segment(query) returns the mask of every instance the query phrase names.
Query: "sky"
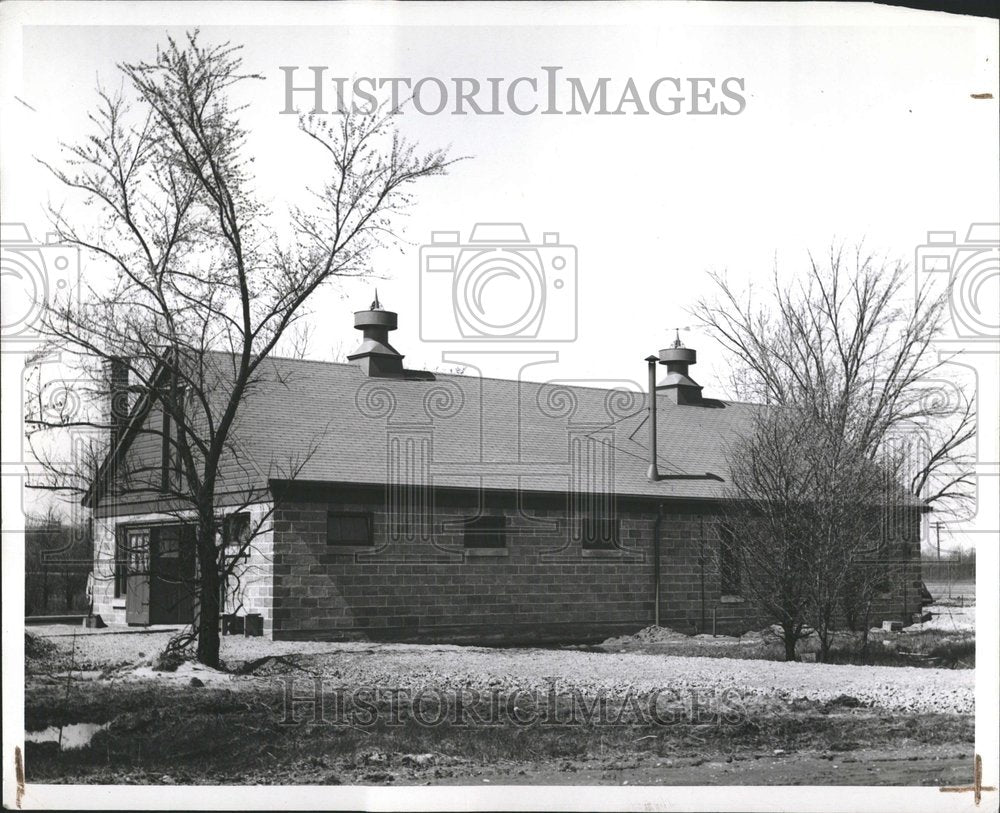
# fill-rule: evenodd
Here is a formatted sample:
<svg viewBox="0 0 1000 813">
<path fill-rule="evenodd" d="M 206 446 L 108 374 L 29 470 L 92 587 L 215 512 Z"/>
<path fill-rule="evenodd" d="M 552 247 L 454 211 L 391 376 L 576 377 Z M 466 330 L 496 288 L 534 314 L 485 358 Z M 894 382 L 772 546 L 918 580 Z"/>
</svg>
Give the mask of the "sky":
<svg viewBox="0 0 1000 813">
<path fill-rule="evenodd" d="M 785 284 L 794 284 L 811 253 L 824 254 L 831 244 L 857 245 L 911 262 L 930 231 L 954 231 L 961 243 L 970 223 L 999 221 L 996 21 L 847 4 L 836 13 L 812 4 L 749 11 L 725 4 L 631 5 L 613 16 L 604 5 L 553 12 L 548 6 L 502 15 L 496 10 L 411 11 L 327 6 L 293 14 L 261 4 L 203 11 L 184 3 L 153 25 L 133 25 L 134 13 L 80 15 L 70 26 L 57 14 L 36 14 L 8 62 L 21 70 L 2 96 L 2 220 L 24 222 L 36 238 L 47 232 L 43 205 L 64 195 L 32 157 L 52 157 L 60 140 L 72 142 L 84 133 L 96 83 L 117 87 L 117 62 L 149 58 L 165 37 L 200 23 L 204 40 L 242 43 L 246 68 L 264 75 L 243 96 L 259 192 L 280 214 L 323 177 L 322 157 L 298 130 L 296 116 L 283 115 L 283 66 L 300 66 L 296 79 L 308 80 L 307 66 L 327 66 L 327 77 L 543 77 L 543 66 L 557 66 L 587 84 L 606 76 L 618 91 L 631 76 L 641 88 L 663 76 L 743 79 L 745 108 L 739 115 L 489 116 L 403 113 L 397 126 L 423 147 L 450 145 L 451 155 L 466 157 L 445 176 L 421 183 L 399 248 L 375 256 L 376 281 L 354 281 L 325 291 L 313 301 L 311 357 L 330 359 L 356 345 L 351 312 L 369 305 L 375 285 L 383 305 L 399 313 L 399 330 L 391 337 L 411 368 L 449 366 L 473 348 L 505 351 L 477 360 L 484 375 L 515 376 L 528 351 L 558 353 L 558 361 L 524 370 L 525 378 L 643 385 L 646 356 L 672 342 L 675 328 L 694 325 L 689 309 L 712 291 L 708 273 L 724 271 L 737 287 L 766 285 L 775 267 Z M 425 303 L 421 322 L 421 286 L 441 285 L 421 267 L 421 248 L 435 231 L 458 231 L 465 243 L 476 223 L 520 223 L 535 243 L 548 231 L 576 252 L 562 291 L 550 290 L 542 319 L 557 335 L 575 325 L 575 341 L 510 345 L 429 342 L 435 305 Z M 726 360 L 712 337 L 695 328 L 681 335 L 700 355 L 692 374 L 709 395 L 725 396 Z M 83 278 L 97 280 L 106 270 L 86 261 Z M 518 297 L 509 280 L 499 280 L 496 295 Z"/>
</svg>

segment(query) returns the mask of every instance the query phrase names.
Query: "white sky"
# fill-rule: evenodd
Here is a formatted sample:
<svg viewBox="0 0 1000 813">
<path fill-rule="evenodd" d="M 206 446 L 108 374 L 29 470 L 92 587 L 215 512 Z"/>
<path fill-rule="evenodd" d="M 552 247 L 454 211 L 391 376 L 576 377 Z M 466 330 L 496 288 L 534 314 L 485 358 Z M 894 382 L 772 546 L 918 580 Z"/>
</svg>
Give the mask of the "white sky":
<svg viewBox="0 0 1000 813">
<path fill-rule="evenodd" d="M 610 76 L 613 99 L 629 76 L 642 88 L 661 76 L 743 77 L 747 108 L 738 116 L 424 116 L 411 109 L 399 119 L 401 130 L 424 146 L 451 144 L 454 155 L 473 155 L 445 177 L 423 181 L 405 233 L 410 243 L 377 259 L 379 297 L 401 316 L 393 342 L 414 368 L 442 365 L 441 352 L 459 347 L 421 342 L 418 328 L 419 246 L 435 229 L 468 232 L 477 221 L 521 221 L 533 239 L 553 230 L 578 251 L 579 337 L 570 344 L 521 347 L 559 351 L 559 363 L 529 368 L 526 378 L 645 382 L 644 357 L 669 343 L 673 327 L 693 323 L 684 311 L 708 290 L 706 272 L 725 269 L 736 284 L 766 284 L 774 262 L 793 281 L 809 250 L 822 253 L 832 241 L 864 242 L 873 249 L 909 259 L 931 229 L 965 233 L 969 222 L 998 221 L 997 22 L 871 6 L 636 5 L 517 9 L 324 6 L 188 5 L 158 16 L 153 3 L 142 19 L 162 19 L 164 24 L 130 26 L 138 10 L 73 11 L 75 25 L 27 25 L 5 58 L 21 75 L 8 73 L 2 103 L 3 221 L 24 221 L 37 238 L 47 231 L 42 205 L 63 195 L 30 156 L 53 156 L 57 139 L 73 141 L 83 132 L 97 79 L 115 88 L 117 61 L 149 58 L 168 31 L 176 35 L 201 22 L 204 39 L 244 43 L 246 67 L 265 76 L 248 94 L 246 115 L 261 193 L 279 211 L 322 176 L 321 157 L 297 129 L 296 117 L 278 115 L 283 103 L 282 65 L 300 65 L 299 82 L 310 79 L 305 66 L 328 65 L 327 76 L 539 77 L 552 64 L 587 83 Z M 358 343 L 350 313 L 370 303 L 372 283 L 354 282 L 316 298 L 311 356 L 330 359 L 335 347 L 347 353 Z M 700 351 L 693 374 L 709 395 L 723 395 L 724 361 L 710 337 L 691 331 L 683 340 Z M 14 3 L 6 19 L 28 13 L 34 22 L 59 23 L 70 13 Z M 497 356 L 483 374 L 507 376 L 517 363 Z M 104 271 L 92 262 L 83 269 L 94 280 Z M 993 93 L 993 100 L 973 100 L 972 94 Z"/>
<path fill-rule="evenodd" d="M 559 65 L 572 77 L 608 76 L 617 88 L 631 75 L 642 86 L 661 76 L 740 76 L 746 81 L 747 108 L 740 116 L 492 117 L 405 114 L 399 124 L 423 145 L 451 143 L 455 154 L 476 156 L 445 177 L 424 183 L 407 231 L 411 246 L 379 259 L 381 300 L 401 315 L 394 341 L 412 367 L 440 365 L 443 346 L 420 343 L 418 328 L 418 247 L 434 229 L 468 232 L 477 221 L 519 221 L 533 238 L 552 230 L 579 250 L 579 339 L 559 349 L 559 363 L 528 369 L 526 377 L 644 382 L 644 357 L 670 342 L 666 328 L 691 323 L 685 312 L 706 289 L 706 271 L 727 269 L 735 282 L 766 282 L 775 259 L 792 281 L 808 250 L 823 251 L 832 240 L 865 241 L 871 248 L 909 259 L 931 230 L 956 231 L 961 241 L 970 222 L 999 222 L 998 21 L 850 3 L 489 3 L 44 3 L 0 2 L 0 206 L 3 222 L 24 222 L 37 238 L 47 231 L 42 205 L 62 195 L 32 161 L 32 155 L 51 156 L 57 139 L 73 140 L 81 134 L 97 77 L 114 87 L 116 62 L 149 57 L 166 32 L 200 25 L 206 37 L 244 42 L 247 66 L 267 77 L 253 91 L 244 123 L 251 129 L 261 191 L 279 207 L 296 198 L 320 170 L 292 116 L 282 116 L 281 65 L 327 65 L 338 76 L 542 76 L 542 66 Z M 3 355 L 4 759 L 24 731 L 20 635 L 24 589 L 19 445 L 21 370 L 17 354 Z M 997 544 L 1000 376 L 994 345 L 972 342 L 967 359 L 980 365 L 980 443 L 982 514 L 975 527 L 990 544 L 977 546 L 980 577 L 978 613 L 982 630 L 997 630 Z M 351 311 L 368 305 L 372 286 L 357 284 L 316 301 L 314 356 L 328 357 L 333 347 L 354 348 Z M 977 665 L 977 750 L 986 765 L 985 783 L 996 784 L 997 636 L 986 634 Z M 969 797 L 927 789 L 841 789 L 837 799 L 858 809 L 899 805 L 927 811 L 966 806 Z M 689 332 L 684 340 L 700 352 L 693 374 L 709 395 L 721 395 L 722 359 L 709 337 Z M 776 789 L 790 808 L 816 805 L 815 789 Z M 698 790 L 704 805 L 733 804 L 723 788 Z M 107 804 L 107 789 L 92 797 L 79 787 L 72 792 L 78 804 Z M 589 805 L 622 804 L 601 789 L 587 789 Z M 985 303 L 998 300 L 996 273 L 987 282 Z M 33 785 L 29 799 L 44 805 L 44 789 Z M 91 263 L 83 273 L 96 280 L 103 272 Z M 506 374 L 499 360 L 486 374 Z M 5 800 L 14 793 L 5 773 Z"/>
</svg>

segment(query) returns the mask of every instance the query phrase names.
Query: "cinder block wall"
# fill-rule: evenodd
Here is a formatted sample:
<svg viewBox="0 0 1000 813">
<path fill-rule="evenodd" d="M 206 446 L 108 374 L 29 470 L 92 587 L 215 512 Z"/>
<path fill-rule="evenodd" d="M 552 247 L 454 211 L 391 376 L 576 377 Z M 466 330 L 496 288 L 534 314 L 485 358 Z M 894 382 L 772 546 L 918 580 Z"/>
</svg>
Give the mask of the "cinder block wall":
<svg viewBox="0 0 1000 813">
<path fill-rule="evenodd" d="M 274 545 L 273 524 L 270 504 L 256 504 L 249 507 L 251 518 L 251 528 L 257 531 L 248 549 L 249 556 L 245 562 L 240 562 L 235 570 L 235 578 L 229 578 L 223 612 L 244 615 L 257 612 L 262 615 L 264 636 L 271 637 L 273 621 L 273 591 L 274 583 L 272 569 Z"/>
<path fill-rule="evenodd" d="M 346 639 L 364 637 L 403 640 L 447 640 L 527 642 L 542 640 L 587 642 L 649 626 L 654 618 L 653 532 L 656 516 L 654 504 L 619 501 L 622 549 L 606 553 L 585 550 L 569 531 L 565 496 L 529 496 L 519 508 L 513 495 L 485 494 L 485 511 L 508 516 L 507 546 L 504 555 L 475 554 L 463 549 L 463 533 L 450 523 L 476 515 L 479 497 L 451 493 L 435 497 L 430 541 L 393 532 L 384 489 L 307 489 L 295 486 L 276 500 L 274 566 L 274 638 L 279 639 Z M 739 632 L 752 625 L 746 604 L 721 603 L 715 562 L 710 551 L 713 519 L 680 507 L 661 521 L 661 624 L 688 632 L 711 631 L 711 609 L 717 609 L 719 632 Z M 375 545 L 368 549 L 343 550 L 326 543 L 327 510 L 372 512 Z M 704 562 L 699 559 L 699 535 L 706 533 Z M 705 581 L 704 617 L 702 613 L 701 568 Z"/>
<path fill-rule="evenodd" d="M 597 641 L 614 634 L 633 632 L 654 622 L 653 534 L 656 518 L 654 504 L 619 500 L 623 549 L 610 553 L 585 551 L 568 530 L 565 496 L 526 496 L 520 506 L 513 495 L 484 494 L 483 511 L 508 516 L 507 548 L 503 555 L 477 555 L 464 549 L 462 532 L 452 523 L 479 513 L 479 496 L 452 492 L 434 496 L 429 540 L 420 540 L 419 528 L 399 526 L 390 518 L 384 489 L 295 486 L 277 499 L 274 518 L 274 639 L 372 639 L 526 643 L 536 641 Z M 759 617 L 748 601 L 720 593 L 715 553 L 717 518 L 694 505 L 677 504 L 662 520 L 660 531 L 660 623 L 682 632 L 737 635 L 771 622 Z M 877 626 L 885 617 L 909 622 L 909 613 L 919 609 L 919 560 L 899 563 L 892 574 L 891 589 L 879 602 L 869 623 Z M 346 550 L 326 544 L 327 510 L 372 512 L 374 544 L 371 548 Z M 913 554 L 920 550 L 916 534 L 909 544 Z"/>
</svg>

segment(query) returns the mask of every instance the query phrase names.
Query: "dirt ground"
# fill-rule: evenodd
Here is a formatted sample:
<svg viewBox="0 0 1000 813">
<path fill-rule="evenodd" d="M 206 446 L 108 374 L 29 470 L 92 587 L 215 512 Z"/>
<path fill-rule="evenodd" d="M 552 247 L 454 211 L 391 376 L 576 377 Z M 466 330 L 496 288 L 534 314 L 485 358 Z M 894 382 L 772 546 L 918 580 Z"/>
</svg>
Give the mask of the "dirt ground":
<svg viewBox="0 0 1000 813">
<path fill-rule="evenodd" d="M 646 651 L 593 651 L 378 644 L 279 643 L 256 639 L 224 639 L 228 672 L 186 663 L 166 673 L 154 667 L 170 633 L 80 635 L 55 627 L 31 644 L 26 675 L 26 729 L 33 732 L 85 722 L 98 724 L 88 745 L 61 749 L 58 742 L 27 742 L 25 764 L 28 782 L 311 784 L 826 784 L 949 785 L 969 782 L 973 747 L 973 670 L 788 663 L 729 657 L 690 657 Z M 363 695 L 364 687 L 393 688 L 403 696 Z M 596 700 L 607 701 L 609 712 L 593 715 Z M 494 693 L 503 713 L 492 717 Z"/>
</svg>

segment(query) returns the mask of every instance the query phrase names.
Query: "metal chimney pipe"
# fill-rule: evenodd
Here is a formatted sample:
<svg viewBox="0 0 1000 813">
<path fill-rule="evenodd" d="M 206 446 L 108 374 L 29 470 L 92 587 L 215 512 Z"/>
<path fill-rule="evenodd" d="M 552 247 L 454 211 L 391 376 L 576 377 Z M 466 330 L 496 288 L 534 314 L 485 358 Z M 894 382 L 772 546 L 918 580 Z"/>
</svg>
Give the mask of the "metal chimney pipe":
<svg viewBox="0 0 1000 813">
<path fill-rule="evenodd" d="M 650 462 L 647 472 L 647 477 L 652 482 L 659 481 L 659 474 L 657 464 L 657 427 L 656 388 L 656 366 L 659 361 L 657 356 L 651 355 L 645 359 L 648 366 L 648 409 Z"/>
</svg>

